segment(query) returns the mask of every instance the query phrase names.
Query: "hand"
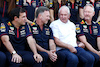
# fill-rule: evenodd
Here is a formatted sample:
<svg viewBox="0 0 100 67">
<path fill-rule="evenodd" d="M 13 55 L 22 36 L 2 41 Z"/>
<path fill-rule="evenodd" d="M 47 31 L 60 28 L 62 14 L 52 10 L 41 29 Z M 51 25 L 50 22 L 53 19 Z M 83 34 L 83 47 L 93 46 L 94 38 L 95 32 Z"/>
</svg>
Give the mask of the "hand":
<svg viewBox="0 0 100 67">
<path fill-rule="evenodd" d="M 23 62 L 22 61 L 22 60 L 21 56 L 16 53 L 17 54 L 13 54 L 12 57 L 11 61 L 17 63 Z"/>
<path fill-rule="evenodd" d="M 48 52 L 49 57 L 51 61 L 55 62 L 57 58 L 57 56 L 55 52 L 57 50 L 52 50 Z"/>
<path fill-rule="evenodd" d="M 85 48 L 85 46 L 81 41 L 78 45 L 78 47 Z"/>
<path fill-rule="evenodd" d="M 75 53 L 77 53 L 76 47 L 75 49 L 72 45 L 69 45 L 69 48 L 70 52 Z"/>
<path fill-rule="evenodd" d="M 36 62 L 37 60 L 38 63 L 43 61 L 43 60 L 42 56 L 38 54 L 34 54 L 34 56 L 33 56 Z"/>
</svg>

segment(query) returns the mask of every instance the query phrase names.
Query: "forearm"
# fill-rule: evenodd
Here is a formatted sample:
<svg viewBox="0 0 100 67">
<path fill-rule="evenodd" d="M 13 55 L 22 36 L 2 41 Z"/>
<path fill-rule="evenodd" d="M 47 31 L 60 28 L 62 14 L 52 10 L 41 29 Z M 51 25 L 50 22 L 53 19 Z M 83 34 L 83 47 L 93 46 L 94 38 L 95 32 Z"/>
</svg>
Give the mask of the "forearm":
<svg viewBox="0 0 100 67">
<path fill-rule="evenodd" d="M 85 36 L 80 36 L 79 39 L 83 44 L 84 42 L 84 44 L 88 50 L 94 53 L 98 54 L 98 51 L 94 49 L 91 45 L 91 44 L 88 43 Z"/>
<path fill-rule="evenodd" d="M 37 49 L 40 51 L 48 53 L 49 51 L 43 48 L 37 44 L 36 45 Z"/>
<path fill-rule="evenodd" d="M 99 22 L 100 20 L 100 12 L 99 10 L 99 14 L 96 22 Z"/>
<path fill-rule="evenodd" d="M 36 43 L 32 36 L 28 36 L 30 37 L 27 37 L 28 44 L 30 48 L 34 54 L 37 54 Z"/>
<path fill-rule="evenodd" d="M 54 10 L 52 9 L 50 9 L 50 21 L 53 22 L 54 20 Z"/>
<path fill-rule="evenodd" d="M 5 35 L 1 37 L 1 39 L 4 45 L 11 54 L 12 54 L 13 51 L 15 51 L 12 45 L 9 40 L 9 37 L 6 35 Z"/>
<path fill-rule="evenodd" d="M 84 17 L 83 13 L 83 9 L 81 7 L 79 10 L 79 15 L 82 20 Z"/>
<path fill-rule="evenodd" d="M 97 37 L 97 46 L 100 52 L 100 37 Z"/>
<path fill-rule="evenodd" d="M 48 49 L 52 50 L 56 50 L 56 46 L 54 42 L 54 40 L 50 39 L 49 42 L 49 46 L 50 48 Z"/>
<path fill-rule="evenodd" d="M 58 38 L 54 37 L 55 38 L 55 42 L 57 46 L 65 48 L 70 49 L 70 47 L 71 45 L 65 43 L 59 40 Z"/>
</svg>

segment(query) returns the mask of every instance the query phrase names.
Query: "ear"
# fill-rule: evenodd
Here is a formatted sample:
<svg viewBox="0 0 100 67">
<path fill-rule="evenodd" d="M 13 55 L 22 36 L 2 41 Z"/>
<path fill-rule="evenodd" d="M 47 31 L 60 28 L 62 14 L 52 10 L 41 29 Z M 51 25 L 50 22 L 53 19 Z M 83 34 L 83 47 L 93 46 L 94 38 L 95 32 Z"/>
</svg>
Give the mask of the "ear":
<svg viewBox="0 0 100 67">
<path fill-rule="evenodd" d="M 16 16 L 15 15 L 14 20 L 17 20 L 19 18 Z"/>
<path fill-rule="evenodd" d="M 93 17 L 95 14 L 95 10 L 93 13 Z"/>
<path fill-rule="evenodd" d="M 71 14 L 69 14 L 68 17 L 70 19 Z"/>
<path fill-rule="evenodd" d="M 40 14 L 38 15 L 40 19 L 42 18 L 42 14 Z"/>
</svg>

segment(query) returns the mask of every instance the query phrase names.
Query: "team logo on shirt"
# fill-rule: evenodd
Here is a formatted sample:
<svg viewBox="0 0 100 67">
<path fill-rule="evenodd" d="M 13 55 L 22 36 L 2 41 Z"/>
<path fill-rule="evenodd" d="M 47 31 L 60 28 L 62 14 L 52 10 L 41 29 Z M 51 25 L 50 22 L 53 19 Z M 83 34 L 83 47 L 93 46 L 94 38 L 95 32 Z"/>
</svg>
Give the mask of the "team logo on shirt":
<svg viewBox="0 0 100 67">
<path fill-rule="evenodd" d="M 35 23 L 34 21 L 31 25 L 31 26 L 35 25 Z"/>
<path fill-rule="evenodd" d="M 97 26 L 93 26 L 93 31 L 94 35 L 97 35 L 98 31 L 98 30 Z"/>
<path fill-rule="evenodd" d="M 76 24 L 76 32 L 79 33 L 80 33 L 80 29 L 79 24 Z"/>
<path fill-rule="evenodd" d="M 14 31 L 14 27 L 10 27 L 9 32 L 9 34 L 15 35 Z"/>
<path fill-rule="evenodd" d="M 20 33 L 21 37 L 24 37 L 26 35 L 25 28 L 23 25 L 22 28 L 19 30 L 21 30 Z"/>
<path fill-rule="evenodd" d="M 6 23 L 10 26 L 12 25 L 11 22 Z"/>
<path fill-rule="evenodd" d="M 37 27 L 32 27 L 33 31 L 33 34 L 39 34 L 39 30 L 38 32 Z"/>
<path fill-rule="evenodd" d="M 87 25 L 83 25 L 83 31 L 88 33 Z"/>
<path fill-rule="evenodd" d="M 49 28 L 45 28 L 46 34 L 46 35 L 50 35 L 50 33 Z"/>
<path fill-rule="evenodd" d="M 81 24 L 85 24 L 84 19 L 83 21 L 82 19 Z"/>
<path fill-rule="evenodd" d="M 6 31 L 6 27 L 5 27 L 4 23 L 1 23 L 1 27 L 0 28 L 1 32 L 5 32 Z"/>
</svg>

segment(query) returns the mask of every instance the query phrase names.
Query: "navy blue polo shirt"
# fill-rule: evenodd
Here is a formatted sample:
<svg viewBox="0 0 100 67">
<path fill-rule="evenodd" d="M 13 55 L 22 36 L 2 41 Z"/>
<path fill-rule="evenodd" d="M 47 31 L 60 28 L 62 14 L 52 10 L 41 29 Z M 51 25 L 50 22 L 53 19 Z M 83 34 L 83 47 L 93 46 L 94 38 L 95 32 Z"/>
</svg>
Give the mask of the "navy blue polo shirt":
<svg viewBox="0 0 100 67">
<path fill-rule="evenodd" d="M 17 5 L 18 7 L 22 7 L 26 9 L 27 17 L 29 20 L 33 21 L 35 16 L 35 9 L 38 5 L 38 0 L 31 0 L 31 1 L 30 5 L 26 0 L 26 3 L 24 3 L 24 0 L 19 0 L 18 2 L 17 0 Z"/>
<path fill-rule="evenodd" d="M 70 20 L 71 21 L 74 23 L 80 22 L 79 21 L 79 3 L 80 5 L 79 0 L 77 3 L 76 1 L 73 3 L 72 4 L 69 0 L 66 4 L 66 6 L 68 6 L 70 10 L 71 13 Z"/>
<path fill-rule="evenodd" d="M 84 35 L 85 35 L 88 42 L 89 43 L 91 44 L 94 49 L 98 50 L 97 45 L 97 37 L 100 37 L 100 26 L 94 22 L 93 21 L 91 25 L 87 25 L 85 21 L 86 20 L 83 20 L 79 23 L 81 24 L 76 24 L 76 29 L 77 35 L 78 37 Z"/>
<path fill-rule="evenodd" d="M 6 35 L 8 35 L 11 43 L 13 46 L 13 48 L 17 51 L 24 51 L 25 50 L 26 42 L 26 38 L 31 35 L 32 35 L 30 30 L 29 29 L 27 24 L 25 25 L 20 26 L 19 29 L 16 29 L 12 23 L 10 22 L 6 23 L 1 23 L 0 26 L 0 39 L 1 37 L 1 36 Z M 4 47 L 3 50 L 6 51 L 6 48 L 2 45 Z"/>
<path fill-rule="evenodd" d="M 0 7 L 0 23 L 3 22 L 7 22 L 9 20 L 9 16 L 7 10 L 8 12 L 8 2 L 7 4 L 6 0 L 4 0 L 3 5 L 3 7 Z"/>
<path fill-rule="evenodd" d="M 82 4 L 81 4 L 80 8 L 82 8 L 88 3 L 92 4 L 94 6 L 95 10 L 95 15 L 94 15 L 92 20 L 96 22 L 97 19 L 99 14 L 100 8 L 100 4 L 99 3 L 100 1 L 96 2 L 95 0 L 95 3 L 93 3 L 90 1 L 86 0 L 82 0 Z"/>
<path fill-rule="evenodd" d="M 39 25 L 37 25 L 37 24 L 33 22 L 31 25 L 32 35 L 33 33 L 33 38 L 35 38 L 37 44 L 41 46 L 43 48 L 49 50 L 49 39 L 53 39 L 54 41 L 53 34 L 51 28 L 46 25 L 43 26 L 43 30 L 40 29 Z"/>
</svg>

